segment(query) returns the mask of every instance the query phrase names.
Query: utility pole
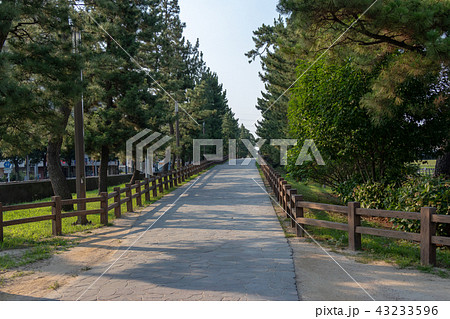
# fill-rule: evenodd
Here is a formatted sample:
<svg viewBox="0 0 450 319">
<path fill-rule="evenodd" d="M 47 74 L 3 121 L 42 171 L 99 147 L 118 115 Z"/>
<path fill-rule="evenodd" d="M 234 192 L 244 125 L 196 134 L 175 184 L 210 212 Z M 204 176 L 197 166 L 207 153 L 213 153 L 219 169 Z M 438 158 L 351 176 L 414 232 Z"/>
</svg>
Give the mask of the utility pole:
<svg viewBox="0 0 450 319">
<path fill-rule="evenodd" d="M 180 162 L 180 157 L 178 153 L 179 151 L 180 144 L 180 140 L 179 121 L 179 116 L 178 111 L 179 113 L 179 107 L 178 102 L 175 102 L 175 106 L 176 124 L 176 137 L 177 155 L 177 160 L 176 158 L 177 165 L 177 169 L 179 169 L 181 167 Z"/>
<path fill-rule="evenodd" d="M 85 164 L 85 154 L 84 131 L 84 116 L 83 93 L 79 102 L 75 104 L 74 111 L 75 137 L 75 150 L 76 172 L 76 186 L 77 198 L 86 198 L 86 187 Z M 78 53 L 78 48 L 81 44 L 81 31 L 74 29 L 73 34 L 74 53 Z M 79 216 L 77 223 L 83 224 L 87 224 L 87 220 L 86 216 Z M 86 203 L 77 203 L 78 210 L 86 210 Z M 83 70 L 80 71 L 81 77 L 81 81 L 83 81 Z"/>
<path fill-rule="evenodd" d="M 203 121 L 203 136 L 204 140 L 206 138 L 205 131 L 205 121 Z M 205 147 L 207 146 L 203 145 L 203 156 L 205 156 L 206 152 Z"/>
</svg>

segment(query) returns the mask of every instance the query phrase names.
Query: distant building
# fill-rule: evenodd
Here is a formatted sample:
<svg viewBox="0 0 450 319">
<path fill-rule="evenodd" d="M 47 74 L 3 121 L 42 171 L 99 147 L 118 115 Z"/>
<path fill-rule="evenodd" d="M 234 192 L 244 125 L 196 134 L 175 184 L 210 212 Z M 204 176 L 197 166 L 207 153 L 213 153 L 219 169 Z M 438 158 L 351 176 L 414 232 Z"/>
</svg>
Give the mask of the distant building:
<svg viewBox="0 0 450 319">
<path fill-rule="evenodd" d="M 29 164 L 29 180 L 39 180 L 48 179 L 44 165 L 43 161 L 36 164 Z M 91 160 L 87 155 L 85 159 L 86 176 L 98 176 L 100 169 L 100 161 Z M 72 160 L 69 164 L 65 161 L 61 161 L 61 165 L 64 175 L 68 178 L 74 178 L 76 174 L 75 160 Z M 120 164 L 118 160 L 108 162 L 108 175 L 118 175 L 125 172 L 124 166 Z M 6 180 L 5 167 L 6 160 L 0 160 L 0 182 Z M 19 171 L 22 177 L 26 180 L 27 173 L 26 175 L 27 168 L 26 160 L 19 164 Z M 13 165 L 11 175 L 15 174 L 15 169 Z"/>
</svg>

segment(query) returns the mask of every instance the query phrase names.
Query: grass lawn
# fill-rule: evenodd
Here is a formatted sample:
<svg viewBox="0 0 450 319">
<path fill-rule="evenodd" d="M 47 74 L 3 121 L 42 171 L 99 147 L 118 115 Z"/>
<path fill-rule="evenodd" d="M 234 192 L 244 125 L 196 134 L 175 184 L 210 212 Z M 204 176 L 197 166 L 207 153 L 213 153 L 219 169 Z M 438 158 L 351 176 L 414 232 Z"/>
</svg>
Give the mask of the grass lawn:
<svg viewBox="0 0 450 319">
<path fill-rule="evenodd" d="M 442 277 L 450 277 L 450 272 L 446 269 L 450 269 L 450 251 L 449 247 L 438 247 L 437 252 L 437 266 L 447 270 L 441 270 L 430 267 L 426 267 L 420 266 L 420 251 L 419 244 L 404 240 L 393 239 L 369 235 L 362 235 L 362 250 L 358 255 L 357 260 L 361 262 L 366 263 L 372 260 L 382 260 L 393 263 L 401 267 L 415 267 L 422 271 L 434 273 Z M 283 171 L 278 170 L 284 179 L 303 196 L 305 201 L 333 204 L 342 204 L 329 188 L 310 182 L 298 182 L 288 176 Z M 312 237 L 316 240 L 332 249 L 340 252 L 348 246 L 348 233 L 343 231 L 311 226 L 305 226 L 305 228 Z M 343 223 L 347 223 L 347 216 L 340 214 L 314 210 L 305 209 L 305 217 Z M 362 225 L 368 227 L 388 229 L 389 221 L 385 221 L 374 219 L 362 219 Z"/>
<path fill-rule="evenodd" d="M 436 162 L 436 160 L 424 160 L 422 161 L 413 162 L 415 163 L 413 164 L 417 164 L 421 167 L 419 168 L 435 168 Z"/>
<path fill-rule="evenodd" d="M 63 237 L 52 237 L 52 221 L 43 221 L 39 222 L 4 227 L 4 242 L 0 243 L 0 269 L 12 268 L 30 263 L 39 260 L 49 258 L 54 251 L 59 250 L 65 250 L 76 244 L 74 241 L 68 240 Z M 98 228 L 104 226 L 100 224 L 100 214 L 89 215 L 88 219 L 91 223 L 85 226 L 72 224 L 76 221 L 76 217 L 62 219 L 62 230 L 63 234 L 69 234 Z M 3 213 L 4 221 L 46 215 L 51 215 L 51 206 L 44 208 L 40 208 L 8 212 Z M 1 251 L 19 248 L 29 248 L 24 255 L 19 258 L 8 255 L 1 255 Z M 151 200 L 147 202 L 142 195 L 142 205 L 146 206 L 154 202 L 175 189 L 175 187 L 160 193 L 157 197 L 153 197 L 151 192 Z M 100 202 L 96 203 L 87 203 L 87 210 L 100 209 Z M 98 197 L 98 190 L 87 192 L 87 198 Z M 115 220 L 114 209 L 108 212 L 109 222 Z M 108 193 L 113 192 L 113 187 L 119 187 L 124 188 L 125 184 L 108 187 Z M 52 198 L 46 198 L 32 203 L 45 202 L 49 202 Z M 199 176 L 195 175 L 185 180 L 185 183 Z M 122 214 L 126 212 L 126 203 L 122 205 Z M 137 208 L 136 199 L 133 199 L 133 208 Z M 113 204 L 114 200 L 113 198 L 109 200 L 109 204 Z M 72 196 L 76 199 L 76 193 Z M 123 193 L 122 198 L 127 197 Z"/>
</svg>

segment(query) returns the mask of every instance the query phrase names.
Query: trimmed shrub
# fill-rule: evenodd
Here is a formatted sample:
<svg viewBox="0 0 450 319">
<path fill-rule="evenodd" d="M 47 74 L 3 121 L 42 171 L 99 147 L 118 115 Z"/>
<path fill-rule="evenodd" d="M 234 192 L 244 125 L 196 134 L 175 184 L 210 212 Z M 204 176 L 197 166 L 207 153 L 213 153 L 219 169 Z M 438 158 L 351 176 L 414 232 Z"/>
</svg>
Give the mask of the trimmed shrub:
<svg viewBox="0 0 450 319">
<path fill-rule="evenodd" d="M 360 202 L 362 207 L 367 208 L 393 210 L 413 212 L 420 212 L 421 207 L 437 207 L 437 214 L 450 215 L 450 180 L 446 180 L 442 178 L 421 177 L 412 177 L 400 184 L 368 183 L 357 185 L 349 195 L 348 188 L 344 185 L 336 191 L 342 191 L 340 198 L 345 202 L 352 201 L 356 201 Z M 393 219 L 394 227 L 399 230 L 418 232 L 420 231 L 420 222 L 404 219 Z M 438 235 L 450 236 L 450 224 L 438 224 Z"/>
</svg>

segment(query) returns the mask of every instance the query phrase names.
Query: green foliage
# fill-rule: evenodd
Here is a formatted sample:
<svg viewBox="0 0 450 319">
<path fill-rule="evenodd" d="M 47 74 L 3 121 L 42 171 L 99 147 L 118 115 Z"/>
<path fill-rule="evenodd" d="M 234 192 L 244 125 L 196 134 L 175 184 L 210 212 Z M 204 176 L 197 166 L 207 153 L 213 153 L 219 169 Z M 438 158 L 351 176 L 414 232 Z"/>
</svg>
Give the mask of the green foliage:
<svg viewBox="0 0 450 319">
<path fill-rule="evenodd" d="M 365 68 L 373 68 L 379 59 L 396 52 L 400 53 L 393 58 L 380 74 L 372 86 L 373 94 L 368 94 L 364 100 L 364 104 L 377 116 L 381 118 L 388 116 L 392 101 L 399 100 L 398 88 L 412 75 L 417 76 L 432 74 L 437 78 L 444 64 L 448 68 L 450 47 L 450 39 L 447 34 L 450 27 L 450 3 L 446 1 L 408 0 L 389 0 L 379 1 L 366 12 L 374 1 L 368 0 L 340 0 L 331 2 L 327 0 L 280 0 L 278 8 L 283 14 L 290 15 L 290 22 L 303 31 L 299 40 L 303 48 L 312 56 L 316 55 L 331 44 L 340 35 L 347 30 L 335 45 L 331 54 L 337 58 L 352 56 Z M 366 13 L 349 29 L 349 25 L 364 12 Z M 437 96 L 434 102 L 443 105 Z"/>
<path fill-rule="evenodd" d="M 268 140 L 275 139 L 283 139 L 288 138 L 289 131 L 287 113 L 288 109 L 289 95 L 287 91 L 292 83 L 296 80 L 296 74 L 295 69 L 297 65 L 297 60 L 302 56 L 302 52 L 293 49 L 297 40 L 297 32 L 288 25 L 286 25 L 283 19 L 274 20 L 274 26 L 263 25 L 254 32 L 253 40 L 256 48 L 250 51 L 246 55 L 252 62 L 258 57 L 260 58 L 263 72 L 259 74 L 260 79 L 264 82 L 265 88 L 261 98 L 258 98 L 256 107 L 261 113 L 261 118 L 257 123 L 257 128 L 256 133 L 260 138 Z M 275 165 L 279 164 L 279 151 L 269 143 L 265 143 L 259 152 Z"/>
<path fill-rule="evenodd" d="M 300 63 L 298 73 L 303 75 L 294 87 L 288 114 L 290 130 L 290 137 L 301 141 L 289 151 L 289 172 L 297 177 L 314 179 L 324 184 L 334 187 L 351 180 L 358 183 L 372 181 L 397 181 L 411 171 L 409 163 L 424 154 L 432 152 L 434 146 L 442 142 L 442 122 L 440 117 L 433 117 L 432 112 L 423 111 L 420 115 L 407 109 L 414 103 L 426 102 L 430 96 L 426 88 L 412 80 L 417 86 L 406 87 L 403 92 L 404 100 L 401 106 L 395 110 L 395 116 L 376 124 L 372 122 L 367 110 L 361 104 L 361 100 L 371 89 L 371 83 L 383 66 L 369 73 L 362 71 L 354 66 L 350 59 L 341 65 L 332 64 L 328 61 L 318 61 L 305 75 L 303 71 L 309 67 L 307 63 Z M 326 166 L 319 166 L 314 161 L 298 166 L 296 162 L 305 139 L 313 139 L 325 162 Z"/>
<path fill-rule="evenodd" d="M 254 136 L 250 132 L 242 123 L 239 129 L 239 139 L 237 143 L 237 158 L 244 158 L 251 155 L 247 148 L 242 141 L 243 140 L 248 140 L 253 144 L 255 144 L 255 140 Z"/>
<path fill-rule="evenodd" d="M 73 97 L 81 95 L 81 84 L 79 80 L 79 73 L 81 61 L 72 51 L 72 44 L 70 33 L 69 18 L 74 14 L 67 1 L 29 1 L 25 2 L 9 1 L 3 1 L 0 5 L 0 13 L 5 15 L 0 25 L 0 65 L 2 76 L 0 80 L 0 111 L 2 115 L 0 122 L 0 146 L 5 156 L 24 156 L 36 148 L 42 148 L 46 143 L 49 135 L 58 135 L 65 130 L 64 110 L 70 107 Z"/>
<path fill-rule="evenodd" d="M 222 136 L 225 141 L 227 141 L 231 139 L 238 139 L 239 135 L 239 128 L 238 121 L 235 119 L 234 114 L 231 110 L 228 110 L 225 114 L 223 118 L 222 125 Z"/>
<path fill-rule="evenodd" d="M 229 124 L 233 125 L 237 125 L 237 121 L 231 112 L 223 86 L 219 81 L 217 74 L 213 73 L 208 69 L 202 75 L 197 85 L 192 89 L 188 89 L 186 94 L 187 102 L 184 106 L 188 113 L 194 116 L 200 125 L 198 125 L 189 117 L 180 117 L 180 127 L 182 131 L 181 144 L 183 160 L 190 161 L 193 157 L 193 139 L 216 139 L 229 138 L 224 134 L 228 134 Z M 207 147 L 200 150 L 207 153 L 216 151 Z M 225 132 L 223 129 L 225 125 Z"/>
<path fill-rule="evenodd" d="M 436 207 L 437 214 L 450 215 L 450 181 L 440 178 L 433 178 L 421 176 L 409 178 L 400 184 L 366 183 L 358 185 L 349 193 L 347 188 L 347 193 L 342 192 L 340 196 L 343 202 L 354 201 L 360 202 L 362 207 L 369 208 L 401 211 L 416 212 L 420 212 L 421 207 Z M 420 222 L 403 219 L 395 219 L 394 222 L 397 229 L 408 231 L 416 232 L 420 231 Z M 450 226 L 446 224 L 438 224 L 438 234 L 445 236 L 450 236 Z"/>
<path fill-rule="evenodd" d="M 410 130 L 419 131 L 419 127 L 428 133 L 413 136 L 408 134 L 393 137 L 394 144 L 404 139 L 416 139 L 420 145 L 409 148 L 421 157 L 437 151 L 445 152 L 450 146 L 450 113 L 448 75 L 450 44 L 449 29 L 450 1 L 409 0 L 385 0 L 376 2 L 369 0 L 339 0 L 335 1 L 321 0 L 280 0 L 277 8 L 284 18 L 280 18 L 271 25 L 262 25 L 254 34 L 255 49 L 246 54 L 250 59 L 261 57 L 263 68 L 261 78 L 267 87 L 256 107 L 262 112 L 262 119 L 258 124 L 258 136 L 265 138 L 294 138 L 298 136 L 289 136 L 286 118 L 290 91 L 289 87 L 300 75 L 308 77 L 310 72 L 317 72 L 317 68 L 306 69 L 318 59 L 327 60 L 326 64 L 335 66 L 350 60 L 353 64 L 353 79 L 357 69 L 364 72 L 358 76 L 365 82 L 364 87 L 340 95 L 344 98 L 348 97 L 347 104 L 358 95 L 358 108 L 367 110 L 364 116 L 380 127 L 379 133 L 397 131 L 401 127 L 406 132 Z M 392 167 L 392 161 L 387 158 L 385 167 L 376 167 L 365 172 L 364 168 L 330 162 L 328 158 L 327 170 L 296 168 L 298 176 L 317 170 L 315 175 L 324 176 L 328 174 L 335 175 L 327 179 L 342 181 L 349 172 L 359 170 L 363 180 L 371 179 L 380 180 L 380 175 L 391 175 L 390 179 L 405 169 L 398 165 Z M 278 161 L 277 151 L 266 145 L 262 151 L 273 163 Z M 390 139 L 386 138 L 373 148 L 377 154 Z M 350 159 L 351 155 L 348 151 L 339 148 L 340 156 Z M 299 61 L 305 74 L 293 72 Z M 450 155 L 441 172 L 448 174 Z M 317 90 L 317 94 L 330 94 L 331 90 Z M 296 123 L 289 123 L 290 127 L 302 124 L 300 117 Z M 324 71 L 323 76 L 330 76 L 330 81 L 336 78 Z M 339 82 L 345 92 L 345 80 Z M 326 102 L 334 102 L 338 100 L 330 97 Z M 315 120 L 323 122 L 317 113 Z M 336 85 L 332 94 L 339 93 Z M 361 114 L 359 109 L 354 119 Z M 293 95 L 298 94 L 299 85 Z M 327 85 L 322 81 L 322 89 Z M 403 155 L 395 154 L 396 159 Z M 349 109 L 357 104 L 348 105 Z M 332 103 L 326 106 L 332 108 Z"/>
<path fill-rule="evenodd" d="M 86 151 L 92 157 L 101 159 L 100 180 L 101 190 L 106 188 L 107 162 L 114 157 L 124 160 L 126 141 L 144 128 L 175 137 L 174 99 L 178 101 L 181 109 L 179 114 L 182 143 L 180 149 L 172 145 L 173 152 L 187 161 L 192 159 L 192 139 L 200 137 L 202 130 L 194 121 L 206 121 L 206 138 L 222 138 L 222 119 L 229 109 L 225 92 L 216 75 L 206 68 L 198 42 L 193 44 L 185 40 L 183 33 L 185 24 L 180 21 L 178 0 L 109 1 L 79 2 L 54 0 L 48 1 L 35 0 L 31 1 L 0 1 L 0 105 L 0 146 L 3 157 L 20 159 L 40 149 L 40 159 L 48 155 L 49 172 L 55 191 L 64 196 L 70 193 L 60 191 L 65 180 L 59 163 L 62 157 L 67 161 L 74 159 L 74 129 L 72 111 L 84 96 Z M 81 30 L 81 43 L 73 40 L 73 32 Z M 190 116 L 186 115 L 182 109 L 189 111 Z M 83 81 L 79 78 L 82 69 Z"/>
</svg>

